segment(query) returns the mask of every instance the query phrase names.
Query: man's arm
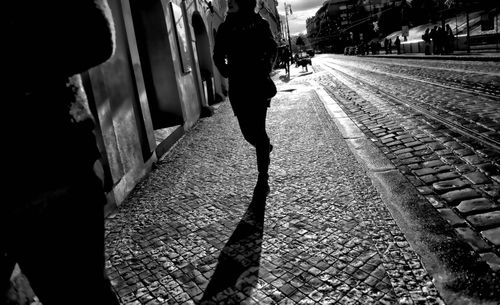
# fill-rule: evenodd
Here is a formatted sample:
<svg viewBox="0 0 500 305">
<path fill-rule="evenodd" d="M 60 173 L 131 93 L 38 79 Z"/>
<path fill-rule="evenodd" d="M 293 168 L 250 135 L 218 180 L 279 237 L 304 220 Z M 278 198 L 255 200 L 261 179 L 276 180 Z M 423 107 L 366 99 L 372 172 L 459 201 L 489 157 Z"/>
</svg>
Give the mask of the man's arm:
<svg viewBox="0 0 500 305">
<path fill-rule="evenodd" d="M 228 65 L 226 61 L 227 52 L 226 41 L 224 24 L 220 25 L 216 35 L 214 48 L 213 53 L 213 58 L 215 66 L 217 67 L 221 75 L 226 78 L 229 77 Z"/>
</svg>

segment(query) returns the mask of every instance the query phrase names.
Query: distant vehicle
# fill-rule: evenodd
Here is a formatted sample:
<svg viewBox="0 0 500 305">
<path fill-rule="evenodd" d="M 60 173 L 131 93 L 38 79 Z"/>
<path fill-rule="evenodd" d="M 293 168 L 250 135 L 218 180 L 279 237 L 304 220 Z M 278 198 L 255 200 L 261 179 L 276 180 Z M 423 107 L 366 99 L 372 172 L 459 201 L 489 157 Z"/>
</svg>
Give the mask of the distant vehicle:
<svg viewBox="0 0 500 305">
<path fill-rule="evenodd" d="M 306 53 L 311 57 L 314 57 L 315 53 L 316 52 L 312 49 L 308 49 L 307 51 L 306 49 Z"/>
<path fill-rule="evenodd" d="M 312 65 L 312 63 L 311 58 L 307 52 L 300 52 L 296 54 L 296 59 L 295 57 L 297 67 L 301 66 L 303 67 L 307 67 L 307 65 Z"/>
</svg>

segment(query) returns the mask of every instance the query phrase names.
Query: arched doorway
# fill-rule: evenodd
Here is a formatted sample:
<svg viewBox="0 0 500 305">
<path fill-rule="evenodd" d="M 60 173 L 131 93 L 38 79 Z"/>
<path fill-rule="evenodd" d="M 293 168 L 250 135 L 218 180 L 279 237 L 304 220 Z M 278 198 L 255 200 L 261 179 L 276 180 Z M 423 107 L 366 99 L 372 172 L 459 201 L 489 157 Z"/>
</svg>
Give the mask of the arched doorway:
<svg viewBox="0 0 500 305">
<path fill-rule="evenodd" d="M 195 35 L 196 51 L 198 59 L 199 70 L 201 75 L 201 79 L 206 100 L 209 106 L 215 103 L 215 90 L 213 73 L 212 54 L 210 46 L 208 34 L 204 23 L 202 18 L 198 12 L 193 14 L 192 20 L 192 24 L 194 31 Z"/>
</svg>

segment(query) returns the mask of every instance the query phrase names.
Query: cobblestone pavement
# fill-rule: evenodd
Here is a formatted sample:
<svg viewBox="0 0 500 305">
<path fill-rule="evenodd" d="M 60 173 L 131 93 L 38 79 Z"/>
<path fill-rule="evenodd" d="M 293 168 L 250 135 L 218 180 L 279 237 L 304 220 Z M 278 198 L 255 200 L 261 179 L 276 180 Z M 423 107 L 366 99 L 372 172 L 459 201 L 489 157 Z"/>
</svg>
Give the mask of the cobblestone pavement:
<svg viewBox="0 0 500 305">
<path fill-rule="evenodd" d="M 318 73 L 315 79 L 328 89 L 330 93 L 342 102 L 342 106 L 353 120 L 374 142 L 408 178 L 450 224 L 454 226 L 457 234 L 463 238 L 477 255 L 487 262 L 497 277 L 500 270 L 500 157 L 497 151 L 487 148 L 433 120 L 392 102 L 377 92 L 372 92 L 328 70 L 333 73 Z M 460 113 L 464 118 L 482 124 L 484 134 L 497 135 L 500 131 L 500 114 L 497 100 L 415 83 L 407 80 L 392 80 L 385 74 L 368 73 L 364 68 L 361 74 L 358 62 L 341 61 L 337 56 L 334 64 L 357 67 L 349 71 L 360 79 L 369 80 L 409 101 L 439 105 L 450 111 L 444 111 L 440 114 L 454 120 L 454 113 Z M 450 75 L 454 74 L 463 79 L 463 83 L 473 84 L 476 79 L 481 92 L 488 91 L 497 92 L 500 87 L 500 78 L 481 64 L 475 65 L 474 74 L 465 75 L 453 70 L 450 64 L 435 63 L 435 67 L 446 70 L 438 71 L 449 81 L 454 81 Z M 435 77 L 436 70 L 427 70 L 423 64 L 421 69 L 398 68 L 396 73 L 404 73 L 416 78 L 431 78 L 437 82 L 441 82 L 439 77 Z M 374 70 L 389 71 L 390 65 L 370 60 L 369 65 L 377 66 Z M 490 88 L 480 84 L 490 84 Z M 324 67 L 320 64 L 317 69 Z"/>
<path fill-rule="evenodd" d="M 297 82 L 304 85 L 281 91 L 273 101 L 268 116 L 268 129 L 274 147 L 270 172 L 271 191 L 267 199 L 252 194 L 257 175 L 253 148 L 244 142 L 228 102 L 222 103 L 213 117 L 203 119 L 180 140 L 149 175 L 138 185 L 119 209 L 106 223 L 106 269 L 122 304 L 309 304 L 444 304 L 429 275 L 382 201 L 363 168 L 356 160 L 313 90 L 297 76 Z"/>
</svg>

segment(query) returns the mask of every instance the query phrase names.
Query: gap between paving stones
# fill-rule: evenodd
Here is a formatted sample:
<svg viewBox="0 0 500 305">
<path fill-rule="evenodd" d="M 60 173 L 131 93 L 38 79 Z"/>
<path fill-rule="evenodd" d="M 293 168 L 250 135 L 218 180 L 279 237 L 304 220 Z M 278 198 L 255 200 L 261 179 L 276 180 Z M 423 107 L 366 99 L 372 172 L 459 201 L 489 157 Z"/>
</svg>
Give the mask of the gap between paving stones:
<svg viewBox="0 0 500 305">
<path fill-rule="evenodd" d="M 458 286 L 462 286 L 462 281 L 469 282 L 471 274 L 476 281 L 483 282 L 482 276 L 486 270 L 483 262 L 475 265 L 473 269 L 467 266 L 476 260 L 470 255 L 469 246 L 458 238 L 454 230 L 415 188 L 396 168 L 392 163 L 364 134 L 348 116 L 337 103 L 319 84 L 315 83 L 316 92 L 326 109 L 359 161 L 367 170 L 382 198 L 400 228 L 414 249 L 420 255 L 426 269 L 432 276 L 436 285 L 445 301 L 450 304 L 497 304 L 496 301 L 483 301 L 471 296 L 464 295 Z"/>
</svg>

